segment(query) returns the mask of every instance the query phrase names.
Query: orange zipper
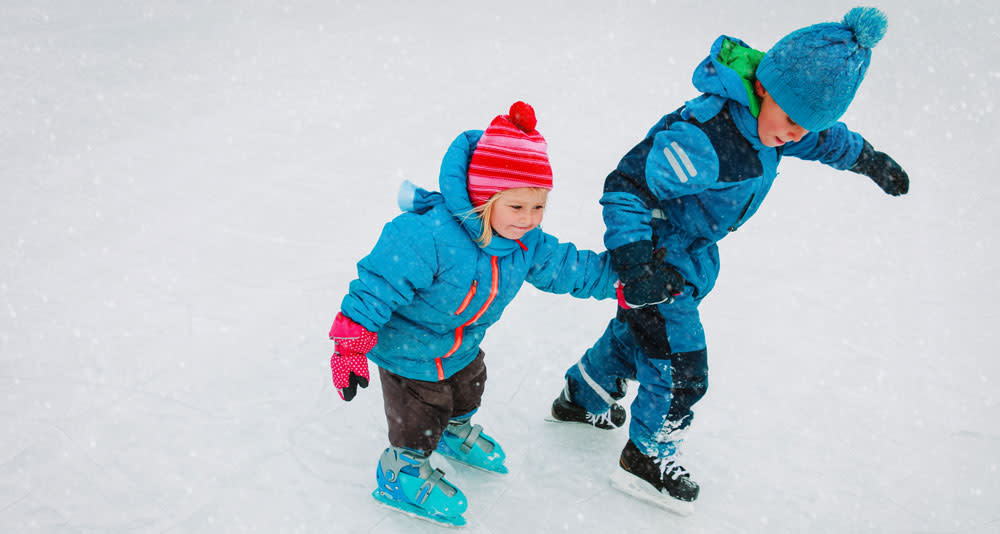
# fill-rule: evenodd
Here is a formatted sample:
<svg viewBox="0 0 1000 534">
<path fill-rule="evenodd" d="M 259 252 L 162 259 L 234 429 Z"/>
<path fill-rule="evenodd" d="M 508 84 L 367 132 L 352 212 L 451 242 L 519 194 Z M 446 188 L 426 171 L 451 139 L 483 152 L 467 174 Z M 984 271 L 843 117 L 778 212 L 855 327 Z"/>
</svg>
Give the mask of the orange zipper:
<svg viewBox="0 0 1000 534">
<path fill-rule="evenodd" d="M 473 281 L 469 291 L 462 302 L 458 308 L 453 314 L 457 315 L 461 314 L 467 307 L 470 303 L 476 292 L 478 283 L 475 279 Z"/>
<path fill-rule="evenodd" d="M 491 285 L 490 292 L 487 299 L 483 305 L 474 316 L 460 326 L 455 331 L 455 342 L 449 351 L 442 356 L 435 359 L 435 364 L 437 368 L 438 380 L 443 380 L 444 378 L 442 359 L 449 357 L 459 349 L 462 343 L 463 338 L 464 328 L 476 321 L 485 313 L 497 295 L 499 279 L 498 257 L 492 255 L 491 260 Z M 475 281 L 472 289 L 463 302 L 456 314 L 457 315 L 467 307 L 471 299 L 475 289 Z"/>
</svg>

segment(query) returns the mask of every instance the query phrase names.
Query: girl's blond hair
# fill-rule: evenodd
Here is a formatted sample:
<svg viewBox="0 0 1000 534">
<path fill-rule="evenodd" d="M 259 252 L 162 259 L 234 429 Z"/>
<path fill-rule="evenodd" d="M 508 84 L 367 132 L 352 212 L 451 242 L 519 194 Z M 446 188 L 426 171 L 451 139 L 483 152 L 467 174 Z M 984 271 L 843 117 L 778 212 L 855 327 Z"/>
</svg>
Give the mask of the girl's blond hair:
<svg viewBox="0 0 1000 534">
<path fill-rule="evenodd" d="M 489 222 L 491 217 L 493 208 L 495 204 L 507 190 L 503 190 L 496 193 L 481 205 L 475 207 L 464 215 L 464 217 L 478 216 L 482 223 L 482 230 L 476 241 L 482 249 L 488 246 L 494 237 L 494 232 Z M 529 187 L 529 189 L 535 192 L 548 192 L 548 189 L 537 187 Z"/>
</svg>

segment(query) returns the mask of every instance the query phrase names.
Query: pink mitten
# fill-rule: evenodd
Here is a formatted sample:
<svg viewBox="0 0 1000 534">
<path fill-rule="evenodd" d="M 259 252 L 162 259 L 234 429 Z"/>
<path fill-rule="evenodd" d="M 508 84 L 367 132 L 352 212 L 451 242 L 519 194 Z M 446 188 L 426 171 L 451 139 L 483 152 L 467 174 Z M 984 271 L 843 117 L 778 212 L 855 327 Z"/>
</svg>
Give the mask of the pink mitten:
<svg viewBox="0 0 1000 534">
<path fill-rule="evenodd" d="M 330 362 L 334 386 L 344 401 L 351 401 L 357 393 L 357 386 L 364 388 L 368 386 L 370 377 L 366 355 L 377 343 L 377 333 L 371 332 L 341 313 L 337 314 L 328 336 L 335 342 L 335 350 Z"/>
</svg>

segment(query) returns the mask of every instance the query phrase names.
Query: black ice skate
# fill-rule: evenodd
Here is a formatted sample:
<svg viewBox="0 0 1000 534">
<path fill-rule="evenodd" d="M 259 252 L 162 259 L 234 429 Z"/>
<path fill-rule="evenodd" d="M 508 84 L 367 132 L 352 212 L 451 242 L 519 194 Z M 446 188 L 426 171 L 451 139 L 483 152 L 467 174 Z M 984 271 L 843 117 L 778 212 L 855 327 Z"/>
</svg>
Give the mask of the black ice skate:
<svg viewBox="0 0 1000 534">
<path fill-rule="evenodd" d="M 681 515 L 687 515 L 693 512 L 693 504 L 699 493 L 699 485 L 691 480 L 689 472 L 677 462 L 676 455 L 660 458 L 648 456 L 642 453 L 630 439 L 622 451 L 619 468 L 611 475 L 611 483 L 613 487 L 637 498 Z"/>
<path fill-rule="evenodd" d="M 567 391 L 568 387 L 561 392 L 557 399 L 553 402 L 551 412 L 553 420 L 560 422 L 575 422 L 589 424 L 600 429 L 613 429 L 621 427 L 625 423 L 627 415 L 624 407 L 616 403 L 612 404 L 606 412 L 599 414 L 590 413 L 583 407 L 572 402 Z"/>
</svg>

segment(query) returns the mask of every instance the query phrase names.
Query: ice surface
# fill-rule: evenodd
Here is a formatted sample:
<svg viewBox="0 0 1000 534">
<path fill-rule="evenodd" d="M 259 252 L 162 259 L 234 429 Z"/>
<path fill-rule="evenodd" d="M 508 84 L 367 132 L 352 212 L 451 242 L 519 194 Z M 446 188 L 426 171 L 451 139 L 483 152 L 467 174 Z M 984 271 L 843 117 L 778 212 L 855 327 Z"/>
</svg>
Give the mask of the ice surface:
<svg viewBox="0 0 1000 534">
<path fill-rule="evenodd" d="M 719 33 L 736 36 L 763 50 L 796 27 L 841 17 L 853 4 L 777 2 L 509 2 L 471 5 L 453 2 L 97 2 L 9 1 L 0 13 L 0 532 L 109 532 L 438 532 L 438 528 L 379 507 L 370 497 L 378 455 L 387 442 L 378 381 L 349 404 L 341 401 L 329 383 L 327 331 L 356 265 L 395 211 L 395 192 L 403 177 L 433 189 L 443 149 L 458 132 L 485 126 L 518 98 L 534 105 L 557 178 L 544 228 L 587 248 L 603 248 L 599 198 L 604 176 L 657 119 L 694 95 L 690 74 Z M 485 341 L 490 379 L 478 422 L 504 444 L 512 474 L 503 478 L 434 460 L 470 497 L 467 532 L 996 532 L 1000 527 L 1000 440 L 997 253 L 998 147 L 995 103 L 1000 64 L 995 53 L 1000 9 L 988 2 L 880 2 L 890 24 L 846 122 L 907 168 L 913 183 L 908 197 L 887 197 L 864 177 L 794 160 L 784 161 L 772 195 L 752 221 L 722 243 L 722 278 L 702 309 L 709 339 L 711 385 L 686 448 L 687 466 L 703 486 L 696 513 L 685 519 L 628 498 L 607 485 L 626 434 L 557 425 L 542 420 L 562 385 L 562 374 L 601 332 L 615 305 L 543 294 L 527 286 Z"/>
</svg>

